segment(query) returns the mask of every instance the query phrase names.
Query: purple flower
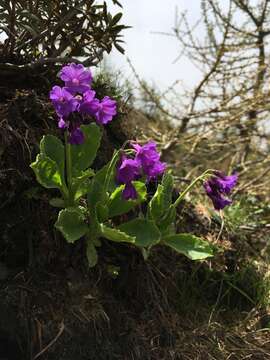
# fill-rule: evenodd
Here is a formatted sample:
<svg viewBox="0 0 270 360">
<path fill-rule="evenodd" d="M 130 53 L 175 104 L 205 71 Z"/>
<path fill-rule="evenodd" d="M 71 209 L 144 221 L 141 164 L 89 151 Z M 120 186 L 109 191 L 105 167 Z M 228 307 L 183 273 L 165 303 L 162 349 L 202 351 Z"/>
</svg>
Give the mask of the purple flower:
<svg viewBox="0 0 270 360">
<path fill-rule="evenodd" d="M 222 192 L 228 195 L 236 184 L 238 179 L 237 173 L 236 175 L 235 173 L 229 176 L 227 176 L 221 172 L 217 171 L 216 174 L 216 182 L 218 185 L 220 192 Z"/>
<path fill-rule="evenodd" d="M 86 70 L 82 64 L 78 64 L 72 63 L 70 64 L 65 66 L 61 69 L 60 74 L 60 78 L 65 82 L 65 86 L 69 92 L 73 94 L 78 93 L 83 93 L 88 90 L 90 89 L 90 85 L 92 81 L 92 75 L 90 71 L 91 70 Z"/>
<path fill-rule="evenodd" d="M 228 176 L 218 171 L 215 174 L 215 176 L 210 178 L 209 180 L 204 183 L 204 186 L 206 193 L 212 201 L 215 209 L 217 210 L 221 210 L 222 209 L 226 206 L 231 204 L 232 200 L 224 196 L 229 195 L 234 186 L 236 185 L 238 178 L 237 174 L 233 174 L 230 176 Z"/>
<path fill-rule="evenodd" d="M 136 160 L 127 158 L 124 154 L 122 156 L 118 165 L 117 172 L 117 179 L 118 183 L 123 184 L 125 184 L 132 181 L 137 179 L 140 175 L 140 165 Z"/>
<path fill-rule="evenodd" d="M 115 115 L 117 114 L 116 105 L 116 101 L 115 101 L 111 99 L 107 96 L 106 96 L 99 102 L 96 112 L 95 110 L 95 115 L 97 123 L 104 125 L 110 122 Z"/>
<path fill-rule="evenodd" d="M 137 198 L 137 193 L 135 188 L 133 184 L 131 182 L 126 184 L 124 190 L 123 189 L 122 195 L 125 200 L 136 200 Z"/>
<path fill-rule="evenodd" d="M 116 179 L 119 184 L 125 184 L 125 187 L 123 191 L 122 195 L 125 200 L 134 199 L 138 198 L 137 197 L 137 193 L 135 188 L 132 183 L 132 182 L 140 177 L 140 165 L 136 160 L 127 158 L 124 154 L 122 156 L 118 165 Z"/>
<path fill-rule="evenodd" d="M 75 145 L 79 145 L 83 143 L 84 141 L 84 135 L 80 127 L 75 127 L 70 131 L 69 142 L 70 144 Z"/>
<path fill-rule="evenodd" d="M 65 88 L 62 88 L 58 86 L 54 86 L 50 92 L 50 98 L 57 113 L 59 117 L 66 117 L 71 113 L 77 109 L 78 103 L 77 99 L 72 96 Z"/>
<path fill-rule="evenodd" d="M 83 95 L 83 96 L 78 109 L 80 113 L 85 114 L 87 114 L 93 116 L 99 109 L 99 100 L 95 98 L 96 93 L 92 90 L 87 90 Z"/>
<path fill-rule="evenodd" d="M 68 127 L 68 123 L 64 121 L 64 119 L 63 118 L 59 118 L 58 124 L 58 128 L 63 129 L 69 128 Z"/>
<path fill-rule="evenodd" d="M 164 172 L 166 168 L 166 164 L 160 161 L 160 155 L 157 151 L 156 147 L 156 143 L 152 141 L 151 141 L 144 145 L 145 146 L 141 146 L 138 144 L 133 144 L 133 146 L 136 151 L 136 155 L 135 159 L 140 163 L 142 167 L 144 172 L 147 176 L 148 180 L 151 180 L 157 178 L 157 176 L 163 173 L 165 173 Z"/>
<path fill-rule="evenodd" d="M 156 179 L 159 175 L 163 174 L 166 168 L 166 164 L 162 162 L 158 161 L 156 163 L 155 162 L 151 168 L 151 166 L 147 167 L 144 168 L 144 171 L 147 176 L 149 181 L 152 180 Z"/>
</svg>

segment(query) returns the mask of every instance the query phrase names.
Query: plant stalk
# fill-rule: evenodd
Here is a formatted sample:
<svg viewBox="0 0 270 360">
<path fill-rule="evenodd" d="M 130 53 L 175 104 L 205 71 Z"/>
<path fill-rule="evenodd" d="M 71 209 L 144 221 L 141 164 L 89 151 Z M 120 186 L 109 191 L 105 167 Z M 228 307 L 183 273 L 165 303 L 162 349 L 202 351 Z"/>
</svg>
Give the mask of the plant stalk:
<svg viewBox="0 0 270 360">
<path fill-rule="evenodd" d="M 73 206 L 74 204 L 74 196 L 72 188 L 72 165 L 71 150 L 71 146 L 68 141 L 68 133 L 66 130 L 64 135 L 65 139 L 65 145 L 66 165 L 66 173 L 67 177 L 68 193 L 68 204 L 69 206 Z"/>
<path fill-rule="evenodd" d="M 191 182 L 191 184 L 187 186 L 187 188 L 181 193 L 172 206 L 175 208 L 179 205 L 179 203 L 183 200 L 186 195 L 198 182 L 203 181 L 205 180 L 207 176 L 212 175 L 215 170 L 209 169 L 208 169 L 201 175 Z"/>
</svg>

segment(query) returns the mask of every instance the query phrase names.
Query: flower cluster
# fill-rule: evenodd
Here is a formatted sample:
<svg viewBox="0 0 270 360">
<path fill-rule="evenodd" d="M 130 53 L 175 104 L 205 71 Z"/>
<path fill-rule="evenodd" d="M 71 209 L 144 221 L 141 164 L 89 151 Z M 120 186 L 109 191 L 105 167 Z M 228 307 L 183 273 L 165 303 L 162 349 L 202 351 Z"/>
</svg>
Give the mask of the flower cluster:
<svg viewBox="0 0 270 360">
<path fill-rule="evenodd" d="M 143 146 L 133 142 L 132 146 L 135 151 L 135 158 L 129 158 L 124 154 L 122 155 L 117 167 L 117 172 L 116 179 L 119 184 L 124 184 L 125 186 L 122 194 L 124 199 L 128 200 L 137 198 L 136 190 L 132 182 L 140 178 L 145 175 L 148 182 L 156 179 L 160 175 L 164 173 L 166 166 L 166 164 L 160 161 L 160 155 L 157 151 L 155 142 L 151 141 Z"/>
<path fill-rule="evenodd" d="M 231 204 L 232 200 L 227 197 L 230 193 L 234 186 L 236 185 L 238 178 L 237 174 L 232 174 L 231 176 L 227 176 L 220 172 L 216 170 L 215 176 L 211 177 L 209 180 L 204 183 L 204 186 L 206 193 L 212 201 L 215 209 L 220 210 L 226 206 Z"/>
<path fill-rule="evenodd" d="M 50 93 L 50 98 L 57 114 L 59 118 L 58 125 L 60 129 L 68 129 L 69 133 L 69 142 L 72 144 L 80 144 L 84 142 L 84 137 L 80 127 L 80 125 L 85 116 L 93 116 L 98 124 L 103 125 L 109 123 L 116 114 L 116 101 L 113 100 L 106 96 L 101 100 L 97 99 L 95 91 L 91 89 L 92 75 L 89 70 L 85 69 L 83 65 L 73 63 L 63 67 L 60 72 L 60 78 L 65 83 L 64 87 L 56 86 L 53 87 Z M 76 113 L 77 117 L 70 117 L 72 113 Z"/>
</svg>

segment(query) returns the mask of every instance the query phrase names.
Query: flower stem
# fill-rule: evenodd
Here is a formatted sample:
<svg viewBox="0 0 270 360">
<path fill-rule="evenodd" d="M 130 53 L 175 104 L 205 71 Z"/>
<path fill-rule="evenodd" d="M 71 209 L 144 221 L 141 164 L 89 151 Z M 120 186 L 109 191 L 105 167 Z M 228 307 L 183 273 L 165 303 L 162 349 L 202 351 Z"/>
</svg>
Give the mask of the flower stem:
<svg viewBox="0 0 270 360">
<path fill-rule="evenodd" d="M 203 181 L 205 180 L 207 176 L 212 175 L 215 170 L 209 169 L 203 173 L 203 174 L 198 177 L 193 181 L 192 181 L 190 185 L 188 185 L 186 189 L 181 193 L 172 206 L 175 208 L 176 208 L 186 195 L 198 182 Z"/>
<path fill-rule="evenodd" d="M 72 188 L 72 165 L 71 150 L 71 146 L 68 141 L 68 134 L 66 130 L 64 135 L 65 139 L 65 145 L 66 163 L 66 168 L 67 182 L 69 195 L 68 200 L 68 205 L 71 206 L 74 204 L 74 198 Z"/>
<path fill-rule="evenodd" d="M 118 159 L 119 153 L 120 152 L 119 150 L 115 152 L 109 165 L 105 179 L 105 182 L 104 187 L 106 192 L 107 192 L 111 176 L 111 173 L 114 167 L 115 166 Z"/>
</svg>

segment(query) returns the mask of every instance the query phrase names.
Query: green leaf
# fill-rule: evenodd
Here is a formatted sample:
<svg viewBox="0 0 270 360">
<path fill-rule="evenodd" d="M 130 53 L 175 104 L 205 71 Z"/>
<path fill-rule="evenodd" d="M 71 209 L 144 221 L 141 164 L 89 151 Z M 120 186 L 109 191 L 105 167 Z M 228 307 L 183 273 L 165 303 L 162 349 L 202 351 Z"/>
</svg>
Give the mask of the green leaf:
<svg viewBox="0 0 270 360">
<path fill-rule="evenodd" d="M 169 208 L 172 203 L 172 194 L 174 185 L 174 181 L 173 177 L 169 172 L 165 172 L 162 179 L 162 185 L 164 189 L 164 200 L 163 198 L 164 204 L 164 208 L 167 209 Z"/>
<path fill-rule="evenodd" d="M 19 16 L 23 18 L 24 17 L 29 18 L 29 20 L 31 20 L 37 23 L 38 23 L 42 20 L 40 18 L 26 9 L 23 10 L 19 12 Z"/>
<path fill-rule="evenodd" d="M 97 264 L 98 258 L 97 252 L 95 246 L 93 242 L 88 239 L 86 253 L 89 267 L 93 267 Z"/>
<path fill-rule="evenodd" d="M 61 198 L 51 198 L 49 202 L 51 206 L 59 208 L 63 208 L 65 207 L 65 203 L 63 199 Z"/>
<path fill-rule="evenodd" d="M 107 205 L 105 205 L 100 202 L 99 201 L 96 205 L 96 209 L 97 217 L 100 222 L 103 222 L 107 220 L 108 218 L 108 209 Z"/>
<path fill-rule="evenodd" d="M 88 203 L 90 208 L 93 210 L 98 202 L 106 203 L 108 199 L 107 191 L 112 192 L 116 189 L 117 186 L 115 180 L 115 165 L 111 166 L 111 161 L 103 167 L 103 168 L 99 170 L 93 178 L 90 184 L 88 194 Z M 107 186 L 106 184 L 107 181 Z"/>
<path fill-rule="evenodd" d="M 102 236 L 112 241 L 117 242 L 122 242 L 135 243 L 135 237 L 133 236 L 131 236 L 120 230 L 115 228 L 111 228 L 103 224 L 102 223 L 100 228 Z"/>
<path fill-rule="evenodd" d="M 157 221 L 164 213 L 164 188 L 163 186 L 159 184 L 157 189 L 154 195 L 148 205 L 148 214 L 149 218 L 154 220 Z"/>
<path fill-rule="evenodd" d="M 92 169 L 88 169 L 80 174 L 82 175 L 78 177 L 72 179 L 72 190 L 75 195 L 74 197 L 75 201 L 79 199 L 81 197 L 87 194 L 87 193 L 89 189 L 89 185 L 90 183 L 89 178 L 93 176 L 94 175 L 94 171 Z"/>
<path fill-rule="evenodd" d="M 35 173 L 37 180 L 40 184 L 46 188 L 57 188 L 61 189 L 63 184 L 62 183 L 61 173 L 60 172 L 57 163 L 50 158 L 42 154 L 38 154 L 35 162 L 30 165 L 33 170 Z"/>
<path fill-rule="evenodd" d="M 171 230 L 174 226 L 177 213 L 175 208 L 172 205 L 165 213 L 163 217 L 159 220 L 158 224 L 157 224 L 159 229 L 163 235 L 167 235 L 168 232 L 171 232 Z"/>
<path fill-rule="evenodd" d="M 33 36 L 31 37 L 36 37 L 37 35 L 37 34 L 36 30 L 32 27 L 26 24 L 22 23 L 21 22 L 21 26 L 26 30 Z"/>
<path fill-rule="evenodd" d="M 96 156 L 97 151 L 100 145 L 102 134 L 100 127 L 93 123 L 87 125 L 82 125 L 81 128 L 85 138 L 83 144 L 79 145 L 71 145 L 72 172 L 74 177 L 80 176 L 83 171 L 91 166 Z"/>
<path fill-rule="evenodd" d="M 94 210 L 98 202 L 105 202 L 107 197 L 104 187 L 105 180 L 108 169 L 109 164 L 108 164 L 103 167 L 103 168 L 99 170 L 93 178 L 90 183 L 88 194 L 88 205 L 90 209 Z"/>
<path fill-rule="evenodd" d="M 72 243 L 79 239 L 83 236 L 88 232 L 88 227 L 84 221 L 84 215 L 80 209 L 78 208 L 66 208 L 68 209 L 61 210 L 58 216 L 58 219 L 56 223 L 55 222 L 55 227 L 61 232 L 67 241 L 67 242 Z"/>
<path fill-rule="evenodd" d="M 110 24 L 110 28 L 111 27 L 115 25 L 119 22 L 123 15 L 122 13 L 117 13 L 112 19 L 110 22 L 109 26 Z"/>
<path fill-rule="evenodd" d="M 46 135 L 41 139 L 40 146 L 40 152 L 41 154 L 46 156 L 52 160 L 56 163 L 59 169 L 59 171 L 61 175 L 62 181 L 64 180 L 65 158 L 65 152 L 64 147 L 61 141 L 56 137 L 52 135 Z"/>
<path fill-rule="evenodd" d="M 175 215 L 170 207 L 172 202 L 173 181 L 173 177 L 169 173 L 165 173 L 162 180 L 162 184 L 158 186 L 157 190 L 148 205 L 148 212 L 147 214 L 149 218 L 154 220 L 160 229 L 164 230 L 175 220 Z"/>
<path fill-rule="evenodd" d="M 119 216 L 128 212 L 136 206 L 146 200 L 147 192 L 147 191 L 146 187 L 144 183 L 138 181 L 134 181 L 133 184 L 136 189 L 138 196 L 139 197 L 135 200 L 126 200 L 122 198 L 122 194 L 124 187 L 124 185 L 117 187 L 115 191 L 111 194 L 108 206 L 109 206 L 109 217 Z"/>
<path fill-rule="evenodd" d="M 101 242 L 99 238 L 100 236 L 100 222 L 98 221 L 96 207 L 93 211 L 92 209 L 90 213 L 89 230 L 89 234 L 91 234 L 91 239 L 96 247 L 101 246 Z"/>
<path fill-rule="evenodd" d="M 111 160 L 105 167 L 107 169 L 106 172 L 105 180 L 104 185 L 104 190 L 105 192 L 110 191 L 108 192 L 113 192 L 116 188 L 117 187 L 115 179 L 116 175 L 116 165 L 119 160 L 119 155 L 120 151 L 115 151 Z"/>
<path fill-rule="evenodd" d="M 120 2 L 116 0 L 112 0 L 114 4 L 116 4 L 121 7 L 122 7 L 122 6 Z"/>
<path fill-rule="evenodd" d="M 116 25 L 111 28 L 111 32 L 115 34 L 120 33 L 122 30 L 131 28 L 131 26 L 121 25 Z"/>
<path fill-rule="evenodd" d="M 163 238 L 163 243 L 169 246 L 179 253 L 183 254 L 192 260 L 201 260 L 213 256 L 213 247 L 209 243 L 194 235 L 186 233 L 177 234 Z"/>
<path fill-rule="evenodd" d="M 81 180 L 79 181 L 83 180 L 88 179 L 94 176 L 95 174 L 94 170 L 93 170 L 89 168 L 89 169 L 86 170 L 81 173 L 80 176 L 79 176 L 75 179 Z"/>
<path fill-rule="evenodd" d="M 122 54 L 124 55 L 125 53 L 125 49 L 118 43 L 120 42 L 114 42 L 114 45 L 117 50 Z"/>
<path fill-rule="evenodd" d="M 72 182 L 74 186 L 73 188 L 75 193 L 74 198 L 75 201 L 79 200 L 82 196 L 86 195 L 89 189 L 89 179 L 77 181 L 77 179 L 76 179 Z"/>
<path fill-rule="evenodd" d="M 130 221 L 119 226 L 119 229 L 129 235 L 136 238 L 135 245 L 142 247 L 147 247 L 152 246 L 156 244 L 160 241 L 160 237 L 161 235 L 159 230 L 153 221 L 151 221 L 143 219 L 135 219 Z"/>
</svg>

